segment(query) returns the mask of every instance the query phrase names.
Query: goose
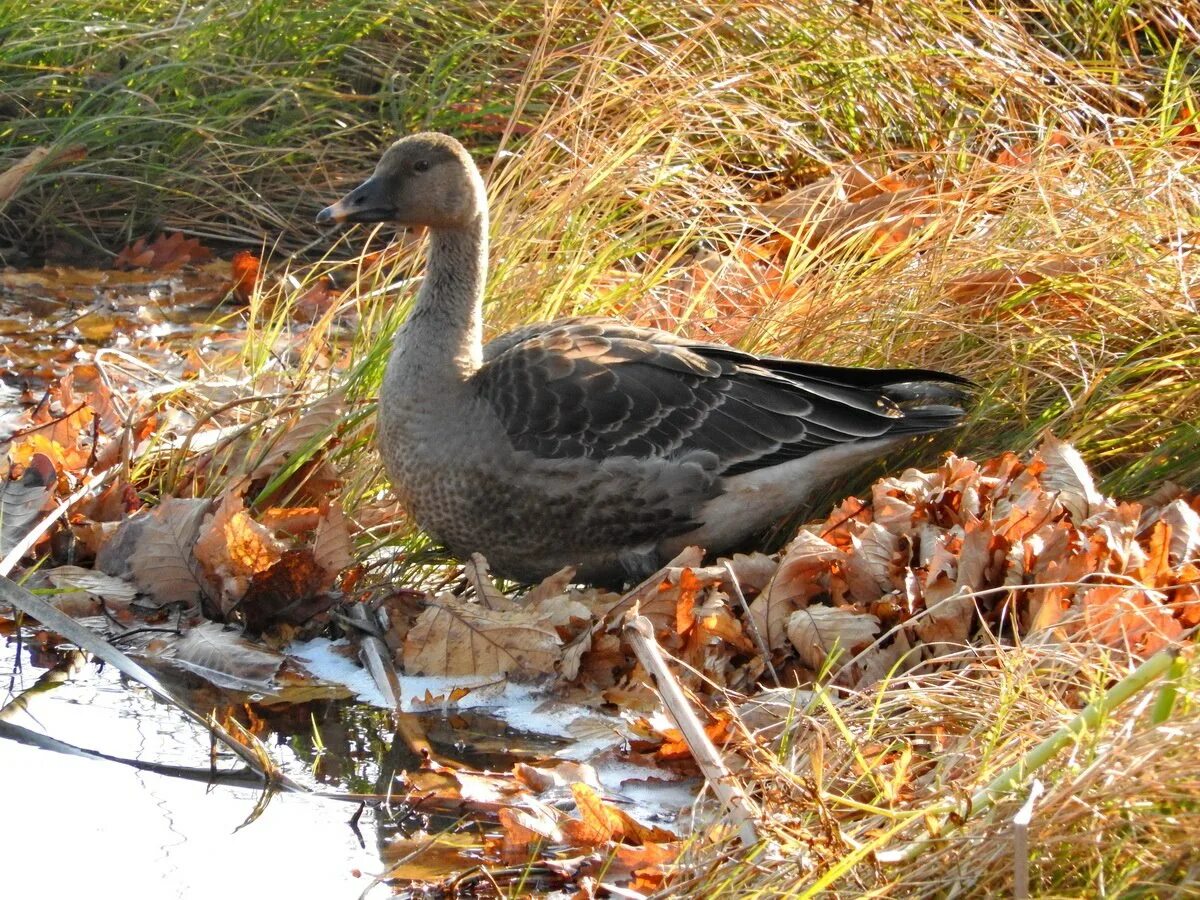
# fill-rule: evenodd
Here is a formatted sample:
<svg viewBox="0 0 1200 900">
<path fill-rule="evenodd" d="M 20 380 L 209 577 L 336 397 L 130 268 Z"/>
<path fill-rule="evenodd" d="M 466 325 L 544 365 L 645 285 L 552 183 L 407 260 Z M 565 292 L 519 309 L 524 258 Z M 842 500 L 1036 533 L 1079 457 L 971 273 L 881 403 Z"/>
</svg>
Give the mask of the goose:
<svg viewBox="0 0 1200 900">
<path fill-rule="evenodd" d="M 497 575 L 529 584 L 570 566 L 579 582 L 616 586 L 643 579 L 690 544 L 725 553 L 795 511 L 820 486 L 910 437 L 953 427 L 964 417 L 960 404 L 969 380 L 933 370 L 849 368 L 764 356 L 599 317 L 575 317 L 526 326 L 482 344 L 482 308 L 488 257 L 488 203 L 482 176 L 466 149 L 450 135 L 422 133 L 401 138 L 386 150 L 370 178 L 318 214 L 317 223 L 385 223 L 428 228 L 426 270 L 410 314 L 396 334 L 378 396 L 377 444 L 394 492 L 414 521 L 460 560 L 481 552 Z"/>
</svg>

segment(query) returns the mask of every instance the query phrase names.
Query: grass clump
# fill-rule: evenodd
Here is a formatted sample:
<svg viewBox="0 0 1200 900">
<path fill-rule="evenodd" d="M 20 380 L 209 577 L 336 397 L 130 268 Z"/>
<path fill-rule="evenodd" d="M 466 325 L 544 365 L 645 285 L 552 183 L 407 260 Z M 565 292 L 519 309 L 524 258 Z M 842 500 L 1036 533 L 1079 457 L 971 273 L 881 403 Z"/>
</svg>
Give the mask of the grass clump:
<svg viewBox="0 0 1200 900">
<path fill-rule="evenodd" d="M 1034 771 L 987 809 L 971 808 L 970 795 L 1015 763 L 1131 670 L 1130 662 L 1090 642 L 1036 646 L 988 647 L 959 653 L 952 671 L 911 673 L 868 693 L 837 703 L 824 694 L 806 705 L 784 691 L 759 699 L 778 721 L 760 730 L 777 752 L 763 755 L 744 782 L 762 799 L 772 858 L 734 859 L 703 872 L 686 890 L 706 896 L 983 896 L 992 892 L 1021 896 L 1192 896 L 1199 876 L 1186 837 L 1195 830 L 1200 787 L 1190 762 L 1198 697 L 1193 654 L 1176 671 L 1173 713 L 1161 722 L 1154 714 L 1157 683 L 1084 730 L 1042 771 Z M 1034 792 L 1027 834 L 1022 835 L 1013 821 Z M 1031 788 L 1035 777 L 1044 783 L 1044 794 Z"/>
</svg>

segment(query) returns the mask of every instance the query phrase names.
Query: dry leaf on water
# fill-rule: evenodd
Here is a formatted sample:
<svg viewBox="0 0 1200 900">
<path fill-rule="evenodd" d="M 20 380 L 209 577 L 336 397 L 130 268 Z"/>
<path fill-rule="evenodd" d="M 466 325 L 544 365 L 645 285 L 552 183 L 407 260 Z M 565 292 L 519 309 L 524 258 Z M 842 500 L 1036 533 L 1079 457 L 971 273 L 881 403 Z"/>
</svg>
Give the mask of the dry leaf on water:
<svg viewBox="0 0 1200 900">
<path fill-rule="evenodd" d="M 235 631 L 217 623 L 207 622 L 193 628 L 175 643 L 167 655 L 178 665 L 199 675 L 218 687 L 246 692 L 269 692 L 273 690 L 274 680 L 284 661 L 283 656 L 248 642 Z"/>
<path fill-rule="evenodd" d="M 643 825 L 622 810 L 605 802 L 595 789 L 583 783 L 577 783 L 570 786 L 580 818 L 563 820 L 560 824 L 563 835 L 574 847 L 587 848 L 602 846 L 610 841 L 639 845 L 652 842 L 658 843 L 675 840 L 676 834 L 664 829 Z"/>
<path fill-rule="evenodd" d="M 481 604 L 464 601 L 447 593 L 428 600 L 429 606 L 421 614 L 405 638 L 403 657 L 406 673 L 446 676 L 500 676 L 512 674 L 542 675 L 552 673 L 561 656 L 562 643 L 555 629 L 524 609 L 493 610 Z"/>
<path fill-rule="evenodd" d="M 549 790 L 566 787 L 577 782 L 581 782 L 600 789 L 600 781 L 596 771 L 591 765 L 571 760 L 562 760 L 551 766 L 535 766 L 524 763 L 517 763 L 513 769 L 513 775 L 518 781 L 537 793 L 543 793 Z"/>
<path fill-rule="evenodd" d="M 204 262 L 212 258 L 212 253 L 195 238 L 188 238 L 178 231 L 170 234 L 161 234 L 149 244 L 146 238 L 140 238 L 122 250 L 113 261 L 113 269 L 129 269 L 142 268 L 157 271 L 173 271 L 187 264 Z"/>
<path fill-rule="evenodd" d="M 18 479 L 4 478 L 0 483 L 0 559 L 8 555 L 26 536 L 52 498 L 57 478 L 55 467 L 48 457 L 40 454 L 34 456 Z"/>
<path fill-rule="evenodd" d="M 136 585 L 161 605 L 169 603 L 197 604 L 208 592 L 194 550 L 202 519 L 211 507 L 210 501 L 202 499 L 166 498 L 150 513 L 142 514 L 147 517 L 140 529 L 137 543 L 127 561 Z"/>
<path fill-rule="evenodd" d="M 109 575 L 102 572 L 71 565 L 65 565 L 50 569 L 42 570 L 41 574 L 55 587 L 83 591 L 96 598 L 119 604 L 128 604 L 136 598 L 136 587 L 124 579 Z"/>
<path fill-rule="evenodd" d="M 509 862 L 516 862 L 528 859 L 535 845 L 547 843 L 554 844 L 562 843 L 563 835 L 557 823 L 560 816 L 551 808 L 540 803 L 527 801 L 526 808 L 504 807 L 499 810 L 498 817 L 503 836 L 500 850 L 501 858 Z"/>
</svg>

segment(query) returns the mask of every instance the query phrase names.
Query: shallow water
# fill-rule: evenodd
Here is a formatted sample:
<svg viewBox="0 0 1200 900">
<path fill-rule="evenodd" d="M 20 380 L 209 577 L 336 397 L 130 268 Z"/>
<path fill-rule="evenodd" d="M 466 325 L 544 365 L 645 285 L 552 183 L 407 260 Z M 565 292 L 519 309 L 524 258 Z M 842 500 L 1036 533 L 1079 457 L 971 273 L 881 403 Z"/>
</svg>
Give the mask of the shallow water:
<svg viewBox="0 0 1200 900">
<path fill-rule="evenodd" d="M 5 828 L 4 855 L 11 863 L 0 878 L 15 897 L 68 871 L 88 896 L 99 898 L 209 898 L 220 895 L 252 896 L 279 893 L 301 897 L 355 897 L 370 883 L 353 872 L 380 870 L 379 857 L 373 846 L 362 847 L 348 821 L 356 808 L 350 804 L 294 794 L 275 794 L 258 817 L 250 821 L 263 792 L 243 787 L 213 786 L 101 760 L 83 759 L 0 740 L 0 771 L 4 772 L 3 797 L 11 828 Z M 77 678 L 31 700 L 28 711 L 15 715 L 11 721 L 76 745 L 115 756 L 203 769 L 209 763 L 209 735 L 139 688 L 124 685 L 115 673 L 87 664 Z M 17 691 L 32 684 L 44 670 L 26 663 L 12 681 Z M 305 768 L 287 745 L 277 745 L 272 752 L 291 769 Z M 0 670 L 11 672 L 16 654 L 11 643 L 0 658 Z"/>
<path fill-rule="evenodd" d="M 51 690 L 25 694 L 20 705 L 2 714 L 8 723 L 96 753 L 181 770 L 169 775 L 103 759 L 69 755 L 0 737 L 1 802 L 7 815 L 0 846 L 0 898 L 23 896 L 69 876 L 70 884 L 93 898 L 194 898 L 268 896 L 352 898 L 362 895 L 394 855 L 389 848 L 425 828 L 450 826 L 454 822 L 406 815 L 402 806 L 360 809 L 357 803 L 299 794 L 264 794 L 252 777 L 239 784 L 209 783 L 210 734 L 111 668 L 85 662 Z M 37 402 L 49 385 L 99 351 L 121 351 L 146 361 L 159 371 L 175 374 L 201 338 L 239 340 L 241 315 L 216 308 L 228 295 L 228 263 L 215 264 L 174 274 L 68 269 L 0 270 L 0 440 L 13 433 L 21 408 Z M 421 764 L 400 739 L 390 712 L 358 700 L 317 699 L 285 704 L 219 690 L 182 671 L 155 669 L 192 708 L 238 722 L 265 743 L 275 763 L 300 784 L 331 793 L 388 793 L 395 790 L 394 774 Z M 515 739 L 510 725 L 483 712 L 427 715 L 426 735 L 436 749 L 470 764 L 500 770 L 559 744 L 554 738 Z M 0 708 L 29 689 L 51 668 L 66 666 L 69 648 L 41 648 L 28 628 L 19 647 L 9 621 L 0 620 Z M 240 769 L 241 762 L 224 750 L 217 754 L 218 770 Z M 441 876 L 471 862 L 456 856 L 441 858 Z M 368 896 L 390 896 L 394 889 L 378 884 Z"/>
<path fill-rule="evenodd" d="M 4 773 L 2 794 L 11 827 L 4 830 L 4 857 L 21 863 L 4 867 L 2 896 L 15 896 L 46 882 L 65 867 L 92 898 L 210 898 L 220 894 L 235 896 L 357 897 L 372 886 L 371 875 L 385 871 L 392 844 L 427 829 L 453 824 L 367 806 L 353 825 L 358 804 L 310 795 L 279 793 L 266 797 L 261 790 L 138 770 L 122 763 L 75 757 L 0 739 L 0 772 Z M 293 778 L 320 791 L 386 793 L 394 772 L 420 764 L 394 736 L 389 713 L 358 701 L 323 701 L 270 708 L 199 685 L 187 698 L 199 709 L 216 708 L 250 723 L 277 763 Z M 210 761 L 210 736 L 170 707 L 108 668 L 85 662 L 68 681 L 29 698 L 28 708 L 11 716 L 8 722 L 102 754 L 191 770 L 202 780 Z M 429 715 L 427 734 L 436 748 L 483 767 L 504 768 L 536 751 L 528 737 L 517 735 L 502 721 L 477 712 Z M 12 637 L 0 651 L 6 701 L 34 684 L 60 656 L 25 645 L 19 653 Z M 219 769 L 239 768 L 230 753 L 218 753 Z M 379 884 L 367 896 L 390 896 L 393 889 Z M 442 876 L 454 871 L 454 858 L 442 860 Z M 314 722 L 324 751 L 319 751 L 313 737 Z M 471 860 L 459 857 L 457 868 L 466 868 Z"/>
<path fill-rule="evenodd" d="M 450 795 L 450 812 L 414 812 L 403 800 L 422 762 L 403 735 L 417 728 L 438 759 L 451 759 L 476 771 L 509 772 L 516 762 L 551 765 L 562 758 L 593 762 L 605 797 L 646 823 L 687 831 L 680 814 L 696 796 L 697 782 L 626 761 L 613 749 L 616 720 L 542 696 L 529 688 L 509 684 L 462 701 L 486 707 L 427 712 L 400 723 L 390 711 L 359 698 L 275 703 L 217 689 L 188 673 L 142 658 L 178 698 L 227 724 L 233 720 L 253 732 L 285 774 L 316 793 L 264 793 L 254 775 L 230 778 L 242 762 L 217 744 L 214 757 L 221 775 L 214 784 L 209 766 L 214 749 L 207 733 L 140 685 L 68 648 L 44 648 L 27 629 L 20 646 L 11 632 L 0 647 L 0 707 L 19 697 L 0 718 L 0 770 L 5 776 L 1 797 L 18 827 L 4 834 L 5 858 L 23 861 L 0 875 L 0 898 L 37 886 L 58 867 L 85 874 L 89 898 L 211 898 L 220 890 L 240 898 L 268 890 L 299 897 L 387 897 L 414 880 L 439 881 L 481 863 L 484 837 L 497 833 L 494 815 Z M 324 672 L 326 690 L 374 692 L 368 676 L 323 639 L 288 649 L 311 669 Z M 65 745 L 123 760 L 84 758 L 5 739 L 8 726 L 21 727 Z M 402 680 L 406 708 L 432 693 L 448 693 L 447 685 L 425 677 Z M 567 735 L 577 720 L 592 723 L 593 739 L 572 740 Z M 70 670 L 68 678 L 43 691 L 36 688 L 46 672 Z M 368 804 L 324 796 L 349 793 L 375 796 Z M 392 868 L 416 849 L 418 857 L 398 872 Z M 393 884 L 377 884 L 373 876 L 391 872 Z M 430 849 L 427 835 L 448 832 Z"/>
</svg>

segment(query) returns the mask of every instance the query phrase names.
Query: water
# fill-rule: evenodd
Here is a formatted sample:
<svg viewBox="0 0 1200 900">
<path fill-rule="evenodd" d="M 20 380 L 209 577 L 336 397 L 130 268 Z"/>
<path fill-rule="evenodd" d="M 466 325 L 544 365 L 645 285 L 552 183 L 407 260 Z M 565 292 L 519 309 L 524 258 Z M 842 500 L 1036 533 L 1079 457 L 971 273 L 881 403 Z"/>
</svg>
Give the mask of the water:
<svg viewBox="0 0 1200 900">
<path fill-rule="evenodd" d="M 123 900 L 290 895 L 300 897 L 357 897 L 371 882 L 355 873 L 381 870 L 377 847 L 369 841 L 365 848 L 348 822 L 357 808 L 352 804 L 297 794 L 274 794 L 255 819 L 254 814 L 263 794 L 260 790 L 207 784 L 135 769 L 113 762 L 77 758 L 0 739 L 3 805 L 7 812 L 2 854 L 8 862 L 0 876 L 0 896 L 17 897 L 69 875 L 69 882 L 93 898 L 119 898 Z M 75 679 L 31 700 L 28 711 L 14 716 L 12 722 L 86 748 L 121 757 L 205 769 L 209 759 L 209 736 L 143 690 L 125 686 L 110 668 L 102 673 L 89 663 Z M 285 743 L 276 743 L 271 752 L 290 769 L 304 770 L 300 756 Z M 13 679 L 16 689 L 30 686 L 44 670 L 27 663 Z M 9 672 L 16 654 L 11 643 L 0 657 L 0 667 Z M 373 814 L 368 812 L 359 828 L 369 835 Z"/>
</svg>

